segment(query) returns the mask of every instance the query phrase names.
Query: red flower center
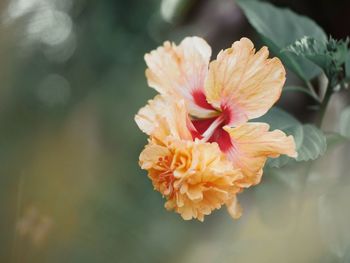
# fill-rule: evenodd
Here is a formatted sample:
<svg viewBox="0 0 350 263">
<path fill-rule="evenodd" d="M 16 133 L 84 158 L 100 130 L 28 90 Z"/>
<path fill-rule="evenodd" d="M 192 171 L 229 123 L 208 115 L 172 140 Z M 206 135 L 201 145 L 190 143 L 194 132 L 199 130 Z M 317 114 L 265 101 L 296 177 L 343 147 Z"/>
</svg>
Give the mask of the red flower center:
<svg viewBox="0 0 350 263">
<path fill-rule="evenodd" d="M 214 142 L 218 143 L 219 147 L 220 147 L 221 151 L 226 152 L 233 146 L 230 136 L 223 128 L 224 126 L 229 124 L 232 120 L 232 111 L 229 106 L 225 105 L 221 105 L 221 113 L 217 116 L 205 119 L 192 119 L 192 123 L 195 129 L 195 130 L 191 129 L 191 132 L 193 139 L 197 138 L 205 140 L 209 142 Z"/>
<path fill-rule="evenodd" d="M 213 106 L 207 102 L 206 97 L 204 93 L 201 89 L 196 89 L 192 91 L 192 95 L 195 103 L 199 106 L 205 109 L 214 110 L 215 110 Z"/>
</svg>

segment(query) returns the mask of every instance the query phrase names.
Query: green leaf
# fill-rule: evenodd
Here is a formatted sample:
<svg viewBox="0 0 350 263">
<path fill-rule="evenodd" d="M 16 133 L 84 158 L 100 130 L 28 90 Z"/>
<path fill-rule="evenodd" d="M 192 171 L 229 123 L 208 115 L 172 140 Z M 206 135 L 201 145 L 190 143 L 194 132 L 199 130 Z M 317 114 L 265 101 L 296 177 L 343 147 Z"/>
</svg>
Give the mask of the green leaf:
<svg viewBox="0 0 350 263">
<path fill-rule="evenodd" d="M 327 143 L 326 138 L 322 131 L 317 128 L 317 127 L 313 125 L 307 124 L 308 125 L 303 125 L 303 135 L 301 145 L 299 148 L 297 148 L 298 155 L 296 159 L 298 161 L 303 161 L 314 160 L 318 158 L 320 156 L 324 154 L 327 148 Z"/>
<path fill-rule="evenodd" d="M 251 24 L 258 32 L 272 41 L 279 46 L 286 46 L 292 43 L 297 39 L 299 39 L 305 36 L 310 36 L 318 40 L 323 41 L 327 41 L 327 36 L 321 27 L 320 27 L 312 20 L 305 16 L 299 15 L 287 8 L 279 8 L 272 5 L 272 4 L 260 1 L 242 0 L 238 0 L 237 3 L 243 10 Z"/>
<path fill-rule="evenodd" d="M 300 39 L 305 36 L 309 36 L 320 41 L 326 41 L 327 37 L 324 31 L 313 21 L 305 16 L 299 15 L 286 8 L 279 8 L 265 2 L 246 0 L 238 0 L 237 3 L 242 9 L 251 25 L 256 29 L 258 33 L 262 35 L 263 39 L 270 48 L 286 65 L 289 68 L 305 81 L 308 81 L 320 73 L 320 69 L 305 59 L 297 57 L 293 54 L 284 53 L 280 51 L 286 47 L 295 42 L 296 39 Z"/>
<path fill-rule="evenodd" d="M 339 126 L 340 134 L 345 137 L 350 139 L 350 107 L 348 107 L 341 113 L 340 117 L 340 121 Z"/>
<path fill-rule="evenodd" d="M 268 124 L 270 125 L 270 129 L 274 130 L 275 129 L 279 129 L 284 131 L 287 130 L 292 127 L 300 124 L 300 122 L 295 118 L 291 115 L 285 111 L 277 107 L 272 107 L 268 112 L 268 113 L 259 118 L 253 121 L 269 123 Z"/>
</svg>

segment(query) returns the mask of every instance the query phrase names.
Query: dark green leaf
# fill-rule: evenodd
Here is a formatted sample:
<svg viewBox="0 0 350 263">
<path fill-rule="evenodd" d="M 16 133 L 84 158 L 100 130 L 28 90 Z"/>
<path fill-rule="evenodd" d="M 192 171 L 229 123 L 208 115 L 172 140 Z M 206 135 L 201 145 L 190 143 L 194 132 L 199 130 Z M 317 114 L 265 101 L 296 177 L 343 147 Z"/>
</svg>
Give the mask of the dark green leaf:
<svg viewBox="0 0 350 263">
<path fill-rule="evenodd" d="M 323 30 L 313 21 L 305 16 L 299 15 L 286 8 L 278 8 L 268 3 L 257 1 L 249 1 L 240 0 L 236 2 L 242 9 L 251 25 L 262 35 L 263 39 L 273 52 L 277 54 L 291 70 L 304 80 L 307 81 L 319 74 L 320 72 L 319 68 L 303 58 L 300 58 L 292 54 L 280 52 L 282 49 L 295 42 L 296 39 L 300 39 L 305 36 L 309 36 L 321 41 L 326 41 L 327 37 Z"/>
<path fill-rule="evenodd" d="M 268 113 L 261 117 L 255 120 L 255 121 L 260 122 L 264 122 L 269 124 L 271 129 L 273 130 L 275 129 L 279 129 L 284 131 L 292 127 L 300 124 L 300 122 L 295 118 L 291 115 L 285 111 L 277 107 L 272 107 L 268 112 Z"/>
</svg>

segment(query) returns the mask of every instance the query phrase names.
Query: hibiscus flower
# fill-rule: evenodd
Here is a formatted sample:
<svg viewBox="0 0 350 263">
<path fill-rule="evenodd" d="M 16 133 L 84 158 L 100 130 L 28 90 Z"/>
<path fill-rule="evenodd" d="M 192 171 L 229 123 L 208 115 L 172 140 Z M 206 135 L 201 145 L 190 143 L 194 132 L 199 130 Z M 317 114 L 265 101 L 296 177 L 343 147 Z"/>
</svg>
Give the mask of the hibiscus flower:
<svg viewBox="0 0 350 263">
<path fill-rule="evenodd" d="M 265 46 L 256 53 L 252 42 L 247 37 L 233 43 L 232 47 L 219 53 L 216 60 L 209 63 L 212 48 L 202 39 L 197 37 L 187 37 L 177 46 L 166 41 L 163 46 L 145 55 L 145 59 L 148 67 L 146 73 L 149 85 L 158 91 L 161 95 L 140 111 L 136 117 L 136 121 L 141 129 L 150 136 L 149 145 L 160 145 L 173 151 L 182 148 L 178 144 L 186 144 L 187 150 L 197 144 L 204 148 L 203 152 L 212 151 L 225 163 L 229 162 L 232 171 L 239 171 L 240 176 L 234 176 L 233 184 L 241 189 L 260 183 L 264 165 L 268 157 L 278 157 L 281 153 L 292 157 L 296 156 L 294 140 L 292 136 L 287 136 L 280 130 L 269 131 L 269 124 L 248 121 L 259 117 L 266 113 L 279 98 L 285 81 L 285 70 L 279 58 L 268 58 L 268 50 Z M 159 179 L 159 175 L 152 174 L 150 165 L 145 165 L 144 160 L 152 156 L 153 163 L 161 155 L 155 151 L 149 151 L 145 154 L 148 145 L 140 157 L 141 167 L 149 171 L 149 175 L 154 182 Z M 238 216 L 235 191 L 228 195 L 229 199 L 221 199 L 219 204 L 229 204 L 229 210 L 234 217 Z M 192 209 L 191 216 L 182 216 L 186 219 L 194 217 L 198 218 L 198 210 L 193 209 L 193 199 L 191 205 L 181 201 L 174 206 L 167 205 L 182 214 L 179 209 L 179 204 Z M 175 184 L 172 176 L 167 187 L 171 186 L 173 192 Z M 206 173 L 211 173 L 216 169 L 214 164 Z M 186 165 L 191 165 L 192 156 L 189 161 Z M 210 209 L 201 214 L 207 214 Z M 219 208 L 214 205 L 210 208 Z M 171 103 L 177 104 L 175 108 Z M 154 187 L 159 190 L 158 186 Z"/>
</svg>

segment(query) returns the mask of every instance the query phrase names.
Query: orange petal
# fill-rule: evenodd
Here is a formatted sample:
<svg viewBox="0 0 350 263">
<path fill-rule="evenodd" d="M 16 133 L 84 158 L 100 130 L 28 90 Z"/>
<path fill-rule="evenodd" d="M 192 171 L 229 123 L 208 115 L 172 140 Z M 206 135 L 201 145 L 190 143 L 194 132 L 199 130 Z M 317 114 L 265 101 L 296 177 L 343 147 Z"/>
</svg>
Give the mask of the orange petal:
<svg viewBox="0 0 350 263">
<path fill-rule="evenodd" d="M 247 37 L 233 43 L 232 47 L 219 53 L 217 59 L 210 63 L 208 78 L 205 84 L 205 90 L 208 102 L 218 109 L 224 106 L 232 108 L 239 117 L 234 124 L 244 123 L 247 119 L 256 118 L 266 113 L 269 108 L 273 105 L 280 96 L 283 85 L 285 81 L 285 70 L 280 60 L 277 58 L 268 59 L 269 51 L 265 46 L 255 53 L 254 45 Z"/>
<path fill-rule="evenodd" d="M 166 42 L 162 46 L 145 55 L 145 60 L 148 67 L 146 74 L 149 86 L 153 87 L 160 93 L 179 97 L 185 99 L 187 105 L 191 114 L 200 117 L 208 117 L 217 113 L 211 108 L 206 106 L 210 106 L 205 100 L 205 95 L 203 102 L 200 95 L 204 93 L 204 81 L 208 72 L 208 66 L 211 53 L 211 48 L 204 40 L 198 37 L 187 37 L 177 47 L 174 43 Z M 194 94 L 199 94 L 199 99 L 201 102 L 195 101 Z M 204 108 L 199 104 L 207 104 Z"/>
<path fill-rule="evenodd" d="M 158 162 L 159 158 L 164 158 L 164 157 L 169 155 L 170 153 L 169 149 L 165 147 L 159 145 L 153 144 L 148 144 L 145 148 L 141 153 L 139 159 L 141 168 L 146 170 L 149 169 L 154 168 L 155 164 Z"/>
<path fill-rule="evenodd" d="M 280 130 L 269 131 L 269 125 L 265 123 L 247 123 L 235 128 L 231 128 L 225 125 L 224 129 L 230 134 L 233 146 L 227 153 L 228 157 L 232 160 L 236 168 L 240 168 L 244 177 L 240 182 L 243 187 L 249 187 L 250 185 L 254 185 L 260 182 L 261 176 L 263 171 L 263 167 L 268 157 L 276 158 L 281 154 L 285 154 L 291 157 L 296 157 L 295 143 L 293 136 L 288 136 Z"/>
<path fill-rule="evenodd" d="M 173 210 L 181 215 L 186 220 L 196 218 L 202 221 L 205 215 L 209 214 L 214 210 L 219 208 L 231 200 L 233 196 L 240 192 L 241 187 L 235 183 L 243 177 L 238 169 L 234 169 L 232 164 L 220 150 L 216 143 L 206 143 L 199 140 L 191 141 L 178 140 L 168 137 L 168 143 L 160 145 L 157 140 L 150 140 L 148 144 L 142 152 L 139 161 L 142 168 L 148 171 L 148 175 L 155 189 L 161 193 L 167 200 L 165 206 L 169 210 Z"/>
</svg>

